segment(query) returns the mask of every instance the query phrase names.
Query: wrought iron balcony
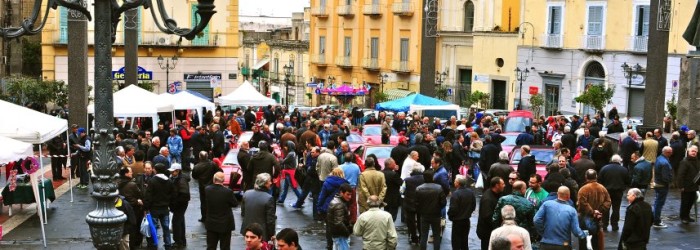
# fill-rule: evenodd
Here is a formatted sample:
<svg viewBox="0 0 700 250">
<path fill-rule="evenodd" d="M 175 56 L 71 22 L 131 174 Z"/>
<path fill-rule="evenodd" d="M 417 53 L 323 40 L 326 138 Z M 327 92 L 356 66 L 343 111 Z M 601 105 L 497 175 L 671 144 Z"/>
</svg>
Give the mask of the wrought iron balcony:
<svg viewBox="0 0 700 250">
<path fill-rule="evenodd" d="M 336 59 L 336 65 L 340 67 L 346 68 L 350 68 L 353 67 L 352 62 L 352 58 L 349 56 L 338 56 Z"/>
<path fill-rule="evenodd" d="M 363 6 L 363 14 L 366 15 L 373 15 L 378 16 L 382 15 L 383 5 L 375 4 L 367 4 Z"/>
<path fill-rule="evenodd" d="M 648 36 L 630 36 L 630 50 L 636 52 L 647 52 L 648 50 Z"/>
<path fill-rule="evenodd" d="M 393 61 L 392 64 L 391 70 L 395 72 L 402 73 L 409 73 L 413 71 L 413 69 L 412 69 L 409 61 Z"/>
<path fill-rule="evenodd" d="M 337 7 L 337 14 L 340 16 L 350 17 L 354 16 L 353 5 L 342 5 Z"/>
<path fill-rule="evenodd" d="M 582 39 L 582 41 L 583 49 L 588 50 L 603 50 L 604 48 L 605 37 L 602 35 L 584 35 Z"/>
<path fill-rule="evenodd" d="M 362 67 L 368 70 L 373 70 L 375 71 L 380 69 L 379 61 L 378 58 L 365 58 L 362 63 Z"/>
<path fill-rule="evenodd" d="M 312 16 L 321 17 L 328 17 L 328 12 L 326 7 L 324 6 L 320 6 L 322 7 L 315 7 L 311 9 L 311 14 Z"/>
<path fill-rule="evenodd" d="M 395 15 L 404 16 L 412 16 L 414 12 L 413 4 L 411 3 L 394 3 L 392 6 L 392 11 Z"/>
<path fill-rule="evenodd" d="M 562 44 L 563 36 L 560 34 L 544 34 L 542 40 L 543 42 L 542 47 L 549 48 L 554 48 L 558 49 L 562 48 Z"/>
</svg>

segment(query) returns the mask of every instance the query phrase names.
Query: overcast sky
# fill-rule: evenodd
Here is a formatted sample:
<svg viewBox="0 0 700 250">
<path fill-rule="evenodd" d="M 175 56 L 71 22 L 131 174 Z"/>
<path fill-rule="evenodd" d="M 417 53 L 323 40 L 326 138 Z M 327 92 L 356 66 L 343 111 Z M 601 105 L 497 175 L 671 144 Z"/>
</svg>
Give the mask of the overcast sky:
<svg viewBox="0 0 700 250">
<path fill-rule="evenodd" d="M 309 7 L 311 1 L 307 0 L 239 0 L 239 15 L 256 15 L 278 16 L 291 17 L 292 12 L 303 12 L 303 7 Z"/>
</svg>

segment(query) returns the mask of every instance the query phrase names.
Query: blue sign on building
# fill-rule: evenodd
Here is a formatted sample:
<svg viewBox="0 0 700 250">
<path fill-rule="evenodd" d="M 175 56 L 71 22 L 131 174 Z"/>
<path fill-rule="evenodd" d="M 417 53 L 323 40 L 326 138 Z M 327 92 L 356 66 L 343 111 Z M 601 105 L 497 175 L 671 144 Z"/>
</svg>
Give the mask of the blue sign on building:
<svg viewBox="0 0 700 250">
<path fill-rule="evenodd" d="M 153 80 L 153 72 L 151 71 L 146 71 L 143 67 L 139 66 L 138 66 L 137 70 L 138 80 Z M 112 76 L 113 80 L 124 80 L 125 78 L 125 67 L 121 67 L 118 71 L 112 71 Z"/>
</svg>

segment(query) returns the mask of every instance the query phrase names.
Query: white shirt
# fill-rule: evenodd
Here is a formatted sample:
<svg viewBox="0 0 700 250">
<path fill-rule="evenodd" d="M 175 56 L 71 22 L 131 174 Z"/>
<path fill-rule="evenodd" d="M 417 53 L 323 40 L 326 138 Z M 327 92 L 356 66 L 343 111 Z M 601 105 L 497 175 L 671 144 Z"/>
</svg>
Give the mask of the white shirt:
<svg viewBox="0 0 700 250">
<path fill-rule="evenodd" d="M 401 174 L 400 178 L 403 179 L 409 177 L 413 169 L 416 165 L 418 165 L 422 166 L 421 164 L 411 158 L 410 154 L 405 160 L 402 166 Z"/>
</svg>

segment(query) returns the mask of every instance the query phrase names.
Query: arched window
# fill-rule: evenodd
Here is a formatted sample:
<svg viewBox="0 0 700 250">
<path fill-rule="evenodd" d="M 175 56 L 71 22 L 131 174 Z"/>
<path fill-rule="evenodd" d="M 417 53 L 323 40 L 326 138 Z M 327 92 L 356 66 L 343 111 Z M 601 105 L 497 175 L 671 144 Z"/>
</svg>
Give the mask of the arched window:
<svg viewBox="0 0 700 250">
<path fill-rule="evenodd" d="M 596 61 L 591 61 L 586 67 L 584 72 L 585 80 L 584 85 L 582 91 L 585 91 L 589 86 L 596 85 L 603 85 L 605 82 L 605 76 L 606 78 L 605 70 L 601 64 Z M 595 108 L 587 105 L 582 106 L 582 114 L 595 114 L 596 111 Z"/>
<path fill-rule="evenodd" d="M 472 1 L 466 1 L 464 5 L 464 32 L 472 32 L 474 23 L 474 5 Z"/>
</svg>

